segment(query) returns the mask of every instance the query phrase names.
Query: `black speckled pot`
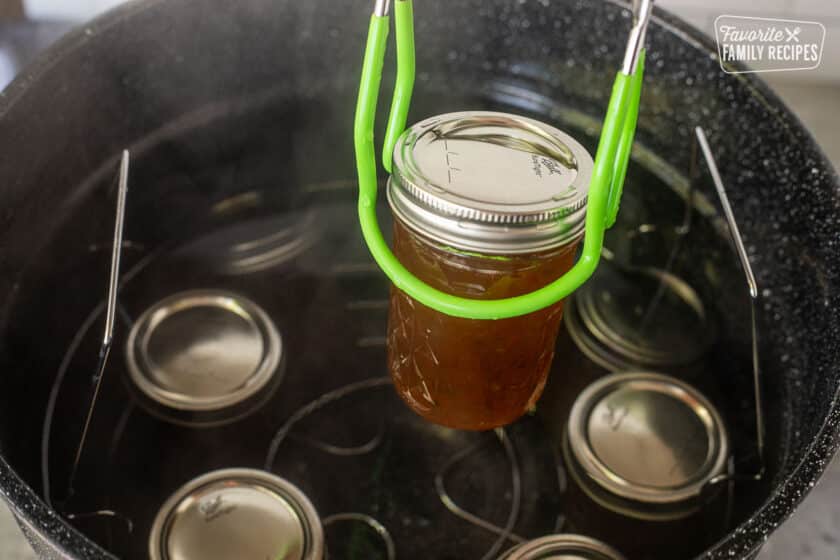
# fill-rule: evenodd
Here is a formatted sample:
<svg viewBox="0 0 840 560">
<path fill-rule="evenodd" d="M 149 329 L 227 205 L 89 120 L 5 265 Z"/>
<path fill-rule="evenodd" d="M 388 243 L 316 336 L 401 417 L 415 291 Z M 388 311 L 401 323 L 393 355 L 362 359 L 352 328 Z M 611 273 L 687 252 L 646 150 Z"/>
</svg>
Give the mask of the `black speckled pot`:
<svg viewBox="0 0 840 560">
<path fill-rule="evenodd" d="M 227 100 L 264 95 L 288 105 L 288 124 L 279 120 L 277 133 L 308 125 L 294 114 L 297 105 L 323 96 L 339 136 L 295 137 L 297 174 L 352 177 L 351 123 L 370 0 L 321 1 L 261 0 L 154 0 L 130 3 L 70 35 L 44 55 L 0 96 L 0 320 L 2 372 L 0 379 L 0 492 L 44 558 L 100 559 L 110 557 L 49 509 L 41 499 L 38 443 L 47 394 L 56 366 L 50 347 L 66 343 L 66 327 L 80 323 L 78 313 L 39 315 L 37 305 L 21 310 L 21 300 L 64 309 L 64 301 L 95 298 L 100 286 L 66 293 L 29 293 L 33 274 L 50 275 L 49 263 L 38 262 L 39 251 L 53 241 L 63 218 L 112 169 L 118 151 L 128 145 L 141 155 L 145 145 L 166 133 L 165 125 L 191 113 L 194 119 L 237 112 L 237 104 Z M 809 134 L 767 87 L 756 78 L 721 73 L 711 41 L 659 10 L 649 36 L 648 70 L 639 131 L 639 143 L 680 173 L 687 168 L 692 127 L 704 125 L 713 144 L 763 292 L 762 329 L 770 437 L 768 488 L 732 533 L 706 552 L 705 558 L 749 558 L 807 495 L 840 444 L 840 277 L 840 195 L 837 176 Z M 417 7 L 420 54 L 415 121 L 433 111 L 468 108 L 503 88 L 516 88 L 523 111 L 551 116 L 552 106 L 567 106 L 596 119 L 603 114 L 613 73 L 622 55 L 629 14 L 621 5 L 585 0 L 422 0 Z M 90 221 L 110 225 L 110 204 L 90 208 Z M 69 239 L 65 257 L 71 261 L 91 235 L 78 229 L 75 246 Z M 315 149 L 329 153 L 325 165 L 315 165 Z M 187 209 L 167 209 L 151 219 L 178 219 L 168 213 Z M 173 157 L 186 157 L 173 148 Z"/>
</svg>

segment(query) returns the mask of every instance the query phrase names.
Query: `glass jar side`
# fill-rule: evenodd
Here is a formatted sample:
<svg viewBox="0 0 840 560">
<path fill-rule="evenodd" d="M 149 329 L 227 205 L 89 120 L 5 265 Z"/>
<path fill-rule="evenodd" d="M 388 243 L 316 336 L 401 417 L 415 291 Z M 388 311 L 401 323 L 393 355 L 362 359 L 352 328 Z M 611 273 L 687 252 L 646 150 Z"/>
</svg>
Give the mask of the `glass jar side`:
<svg viewBox="0 0 840 560">
<path fill-rule="evenodd" d="M 552 361 L 563 309 L 563 302 L 525 316 L 496 321 L 471 320 L 446 316 L 421 304 L 392 286 L 388 340 L 388 365 L 399 394 L 415 412 L 435 423 L 459 429 L 486 430 L 511 423 L 533 407 L 543 390 Z M 578 240 L 557 249 L 536 254 L 503 256 L 468 253 L 433 242 L 395 219 L 393 252 L 408 270 L 433 287 L 454 295 L 479 299 L 499 299 L 529 293 L 554 281 L 574 265 Z"/>
</svg>

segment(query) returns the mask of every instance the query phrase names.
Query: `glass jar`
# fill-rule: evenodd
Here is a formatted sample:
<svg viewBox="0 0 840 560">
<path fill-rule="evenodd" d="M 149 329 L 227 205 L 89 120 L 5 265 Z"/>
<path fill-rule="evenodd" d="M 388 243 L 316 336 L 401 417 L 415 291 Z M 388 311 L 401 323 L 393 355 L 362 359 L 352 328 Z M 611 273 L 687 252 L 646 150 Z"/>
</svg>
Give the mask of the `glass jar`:
<svg viewBox="0 0 840 560">
<path fill-rule="evenodd" d="M 577 398 L 569 416 L 562 445 L 567 477 L 564 497 L 565 529 L 607 541 L 630 558 L 693 558 L 709 545 L 708 536 L 719 534 L 728 524 L 728 496 L 725 491 L 729 481 L 730 443 L 723 419 L 712 403 L 699 390 L 671 376 L 644 372 L 608 375 L 587 387 Z"/>
<path fill-rule="evenodd" d="M 569 335 L 580 352 L 606 373 L 628 371 L 662 371 L 686 380 L 695 379 L 705 372 L 704 361 L 716 338 L 716 329 L 707 307 L 693 287 L 681 278 L 666 270 L 652 267 L 636 267 L 618 264 L 615 259 L 604 259 L 591 279 L 568 299 L 565 321 Z"/>
<path fill-rule="evenodd" d="M 583 231 L 592 159 L 581 145 L 559 130 L 530 119 L 498 113 L 472 112 L 439 116 L 417 124 L 399 139 L 394 156 L 394 172 L 388 186 L 388 199 L 395 218 L 393 252 L 410 272 L 435 288 L 456 296 L 492 300 L 526 294 L 551 283 L 571 269 Z M 417 302 L 396 288 L 392 288 L 388 341 L 389 369 L 399 394 L 414 411 L 434 423 L 460 429 L 487 430 L 513 422 L 532 407 L 542 393 L 552 361 L 564 303 L 560 302 L 530 315 L 495 321 L 463 319 L 444 315 Z"/>
<path fill-rule="evenodd" d="M 317 512 L 307 496 L 297 487 L 284 479 L 260 470 L 237 468 L 215 471 L 201 476 L 185 484 L 163 504 L 156 517 L 149 535 L 149 557 L 153 560 L 181 560 L 190 559 L 215 560 L 235 558 L 281 558 L 291 560 L 323 560 L 325 556 L 323 528 Z"/>
<path fill-rule="evenodd" d="M 516 546 L 502 555 L 498 560 L 624 560 L 623 556 L 609 545 L 586 536 L 570 534 L 559 534 L 539 538 Z"/>
</svg>

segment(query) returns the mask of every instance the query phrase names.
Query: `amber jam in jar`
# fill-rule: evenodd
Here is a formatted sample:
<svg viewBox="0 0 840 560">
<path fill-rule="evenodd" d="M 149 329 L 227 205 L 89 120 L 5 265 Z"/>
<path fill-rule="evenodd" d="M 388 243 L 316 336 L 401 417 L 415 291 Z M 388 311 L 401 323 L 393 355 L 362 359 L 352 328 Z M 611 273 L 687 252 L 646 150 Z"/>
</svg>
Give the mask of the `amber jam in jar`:
<svg viewBox="0 0 840 560">
<path fill-rule="evenodd" d="M 583 230 L 592 160 L 584 148 L 563 132 L 533 120 L 501 113 L 473 112 L 439 116 L 420 123 L 402 135 L 394 153 L 394 172 L 388 187 L 388 199 L 395 217 L 393 252 L 408 270 L 431 286 L 453 295 L 491 300 L 526 294 L 555 281 L 572 267 Z M 398 393 L 413 410 L 434 423 L 459 429 L 487 430 L 513 422 L 532 407 L 542 393 L 553 358 L 564 302 L 525 316 L 499 320 L 472 320 L 447 316 L 421 304 L 396 288 L 392 288 L 388 340 L 388 365 Z"/>
<path fill-rule="evenodd" d="M 563 302 L 529 315 L 498 321 L 474 320 L 449 317 L 416 302 L 399 290 L 392 287 L 388 342 L 390 371 L 400 395 L 417 412 L 433 422 L 455 428 L 481 430 L 512 423 L 533 405 L 542 392 L 554 354 L 554 347 L 562 316 Z M 434 287 L 455 295 L 484 299 L 498 299 L 527 293 L 548 284 L 571 268 L 575 256 L 574 245 L 553 251 L 501 260 L 452 252 L 414 234 L 398 222 L 394 229 L 394 253 L 410 271 Z"/>
</svg>

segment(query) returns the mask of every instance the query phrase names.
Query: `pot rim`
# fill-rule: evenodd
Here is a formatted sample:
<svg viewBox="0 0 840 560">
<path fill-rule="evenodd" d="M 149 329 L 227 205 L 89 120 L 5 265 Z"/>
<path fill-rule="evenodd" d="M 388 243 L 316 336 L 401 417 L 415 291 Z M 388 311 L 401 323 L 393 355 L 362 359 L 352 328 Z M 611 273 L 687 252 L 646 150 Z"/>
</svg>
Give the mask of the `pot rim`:
<svg viewBox="0 0 840 560">
<path fill-rule="evenodd" d="M 801 490 L 811 488 L 821 477 L 840 448 L 840 385 L 836 388 L 829 410 L 813 440 L 806 448 L 802 458 L 752 515 L 700 556 L 704 558 L 747 558 L 761 548 L 768 533 L 775 530 L 789 518 L 809 493 Z M 42 497 L 23 481 L 7 461 L 0 454 L 0 496 L 8 505 L 18 522 L 38 534 L 47 537 L 51 546 L 68 560 L 77 557 L 93 560 L 119 560 L 73 527 L 46 504 Z M 130 0 L 73 29 L 34 59 L 0 94 L 0 121 L 41 75 L 46 73 L 68 53 L 84 46 L 91 37 L 132 16 L 162 4 L 167 0 Z M 658 6 L 654 6 L 653 25 L 686 41 L 699 50 L 715 53 L 716 47 L 712 38 Z M 819 166 L 832 171 L 837 184 L 837 172 L 809 131 L 790 109 L 774 114 L 795 135 L 808 141 Z M 775 106 L 787 108 L 786 104 L 755 74 L 740 74 L 739 78 L 754 96 L 766 98 Z M 619 9 L 627 9 L 626 3 L 616 0 L 605 1 Z"/>
</svg>

